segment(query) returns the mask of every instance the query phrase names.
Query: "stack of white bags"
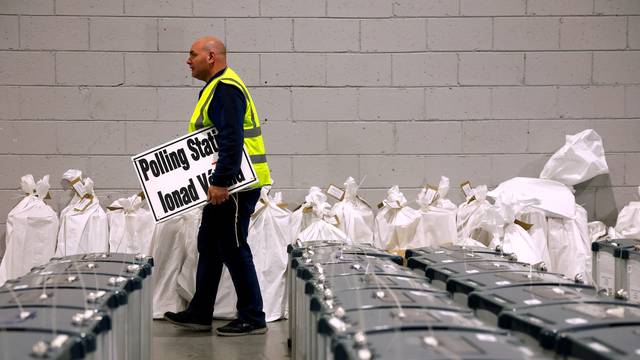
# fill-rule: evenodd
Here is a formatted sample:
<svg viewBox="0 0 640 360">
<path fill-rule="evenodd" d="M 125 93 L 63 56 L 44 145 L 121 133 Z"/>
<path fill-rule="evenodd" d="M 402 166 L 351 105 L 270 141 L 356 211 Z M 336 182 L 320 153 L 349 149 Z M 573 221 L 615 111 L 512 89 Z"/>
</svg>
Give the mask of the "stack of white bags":
<svg viewBox="0 0 640 360">
<path fill-rule="evenodd" d="M 427 186 L 420 190 L 415 201 L 417 208 L 413 208 L 398 186 L 392 186 L 376 212 L 358 195 L 360 185 L 350 176 L 341 188 L 334 187 L 326 192 L 337 201 L 331 206 L 326 193 L 318 187 L 311 187 L 302 205 L 291 213 L 282 202 L 282 194 L 269 195 L 269 187 L 264 187 L 251 220 L 248 242 L 251 248 L 262 293 L 267 322 L 287 317 L 285 278 L 287 262 L 286 246 L 291 243 L 319 240 L 332 240 L 352 244 L 368 243 L 390 251 L 400 251 L 408 248 L 431 247 L 448 243 L 495 248 L 515 255 L 519 261 L 546 266 L 548 270 L 591 282 L 591 242 L 604 235 L 612 237 L 640 237 L 640 201 L 633 201 L 621 211 L 615 228 L 607 229 L 602 222 L 588 223 L 586 210 L 576 203 L 573 186 L 608 172 L 602 140 L 594 130 L 566 136 L 566 143 L 549 159 L 538 178 L 517 177 L 504 181 L 490 192 L 484 184 L 473 188 L 468 182 L 461 185 L 465 200 L 458 206 L 447 198 L 450 188 L 449 178 L 442 176 L 437 187 Z M 165 311 L 182 311 L 195 292 L 195 280 L 198 257 L 197 238 L 201 207 L 156 225 L 141 195 L 115 200 L 104 213 L 93 190 L 93 182 L 76 170 L 68 170 L 63 177 L 74 191 L 73 200 L 58 215 L 42 200 L 49 190 L 48 176 L 36 183 L 30 174 L 22 178 L 22 189 L 26 196 L 9 214 L 7 222 L 7 251 L 0 267 L 0 285 L 8 278 L 22 275 L 33 266 L 46 262 L 54 253 L 59 256 L 86 252 L 107 251 L 151 254 L 154 258 L 154 317 L 161 317 Z M 225 268 L 219 287 L 214 317 L 231 318 L 235 316 L 236 296 L 229 274 Z M 25 260 L 24 253 L 34 254 Z"/>
</svg>

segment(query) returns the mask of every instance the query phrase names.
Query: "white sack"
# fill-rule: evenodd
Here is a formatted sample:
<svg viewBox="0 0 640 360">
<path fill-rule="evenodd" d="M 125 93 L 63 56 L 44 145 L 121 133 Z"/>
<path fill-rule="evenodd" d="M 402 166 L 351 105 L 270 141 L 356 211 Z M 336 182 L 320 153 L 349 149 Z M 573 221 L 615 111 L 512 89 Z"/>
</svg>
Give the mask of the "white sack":
<svg viewBox="0 0 640 360">
<path fill-rule="evenodd" d="M 499 244 L 505 253 L 516 254 L 518 261 L 531 264 L 536 264 L 545 261 L 549 261 L 547 245 L 545 237 L 536 237 L 535 239 L 520 225 L 515 223 L 518 214 L 522 213 L 525 209 L 537 203 L 537 200 L 533 199 L 522 200 L 509 193 L 504 193 L 496 199 L 496 206 L 499 210 L 504 222 L 503 227 L 503 236 L 500 240 L 496 239 L 490 244 L 490 248 L 496 248 Z"/>
<path fill-rule="evenodd" d="M 406 249 L 414 237 L 420 216 L 420 212 L 412 208 L 407 206 L 407 201 L 404 195 L 400 191 L 398 186 L 396 184 L 387 191 L 387 198 L 382 202 L 383 206 L 376 216 L 375 240 L 376 246 L 382 249 L 393 250 L 397 250 Z"/>
<path fill-rule="evenodd" d="M 279 206 L 282 202 L 282 194 L 277 192 L 272 199 L 267 195 L 268 189 L 262 188 L 261 199 L 266 203 L 257 208 L 250 222 L 248 241 L 252 251 L 254 262 L 260 285 L 266 321 L 274 321 L 288 316 L 287 311 L 288 307 L 286 289 L 286 271 L 288 258 L 287 253 L 287 234 L 291 212 L 285 208 Z"/>
<path fill-rule="evenodd" d="M 293 243 L 298 239 L 298 235 L 312 223 L 317 220 L 326 212 L 326 208 L 331 207 L 327 202 L 327 198 L 320 188 L 314 186 L 310 188 L 309 192 L 305 197 L 305 202 L 292 213 L 290 221 L 290 230 L 289 243 Z"/>
<path fill-rule="evenodd" d="M 450 179 L 445 176 L 441 176 L 437 191 L 438 195 L 433 206 L 441 209 L 452 210 L 457 210 L 458 206 L 456 205 L 450 200 L 447 197 L 450 187 Z"/>
<path fill-rule="evenodd" d="M 178 292 L 178 279 L 182 266 L 186 259 L 186 239 L 188 234 L 192 234 L 192 225 L 188 218 L 190 213 L 156 224 L 151 243 L 151 253 L 154 259 L 153 278 L 154 283 L 153 306 L 153 318 L 162 318 L 165 312 L 169 311 L 174 312 L 178 312 L 184 310 L 189 299 L 185 299 L 180 296 Z"/>
<path fill-rule="evenodd" d="M 198 207 L 180 216 L 185 219 L 183 225 L 184 230 L 180 233 L 184 240 L 179 242 L 184 243 L 185 253 L 185 259 L 178 275 L 177 286 L 178 293 L 185 301 L 189 302 L 192 298 L 195 292 L 196 273 L 199 254 L 197 248 L 197 237 L 202 215 L 202 207 Z"/>
<path fill-rule="evenodd" d="M 621 210 L 618 216 L 615 228 L 615 232 L 622 238 L 633 238 L 640 239 L 640 201 L 632 201 Z M 638 189 L 640 195 L 640 186 Z"/>
<path fill-rule="evenodd" d="M 457 243 L 456 214 L 456 205 L 446 198 L 449 188 L 449 179 L 443 176 L 436 192 L 427 188 L 423 188 L 419 193 L 416 201 L 420 206 L 420 216 L 415 235 L 407 247 L 409 248 L 430 247 L 435 247 L 447 243 Z"/>
<path fill-rule="evenodd" d="M 338 220 L 338 226 L 341 231 L 344 232 L 353 243 L 364 243 L 373 244 L 373 231 L 375 218 L 374 217 L 373 211 L 369 205 L 357 196 L 358 185 L 351 176 L 344 182 L 345 190 L 344 198 L 335 204 L 332 210 Z"/>
<path fill-rule="evenodd" d="M 502 235 L 501 228 L 504 220 L 496 207 L 486 200 L 487 190 L 486 185 L 481 185 L 473 189 L 473 199 L 458 206 L 457 217 L 457 239 L 456 244 L 460 245 L 471 246 L 481 243 L 484 247 L 495 241 L 501 239 Z"/>
<path fill-rule="evenodd" d="M 261 197 L 251 218 L 249 226 L 249 233 L 247 241 L 250 246 L 263 300 L 263 309 L 267 323 L 287 316 L 287 298 L 285 290 L 286 279 L 285 275 L 288 259 L 286 251 L 290 229 L 289 224 L 291 212 L 278 206 L 282 203 L 282 194 L 277 192 L 273 198 L 268 196 L 269 188 L 263 187 L 261 191 Z M 236 318 L 237 296 L 228 269 L 224 266 L 222 275 L 214 308 L 214 318 Z"/>
<path fill-rule="evenodd" d="M 486 194 L 493 198 L 497 198 L 503 194 L 508 193 L 513 195 L 518 199 L 528 199 L 535 198 L 539 203 L 531 207 L 545 211 L 547 216 L 554 217 L 561 217 L 567 219 L 573 218 L 575 214 L 575 198 L 571 190 L 564 184 L 554 180 L 520 177 L 516 177 L 505 181 L 500 184 L 493 190 Z"/>
<path fill-rule="evenodd" d="M 8 214 L 6 226 L 6 250 L 0 266 L 0 286 L 7 280 L 19 277 L 27 273 L 32 267 L 44 264 L 54 255 L 59 221 L 58 217 L 54 210 L 43 201 L 49 191 L 49 175 L 45 175 L 37 184 L 31 174 L 21 177 L 21 189 L 26 195 Z"/>
<path fill-rule="evenodd" d="M 93 190 L 93 182 L 90 178 L 74 183 L 72 182 L 80 177 L 70 180 L 76 193 L 68 206 L 62 210 L 60 218 L 60 228 L 58 234 L 58 241 L 55 255 L 60 256 L 107 251 L 109 238 L 107 217 L 104 211 L 101 207 L 98 199 Z M 76 185 L 82 183 L 82 190 L 78 192 Z M 65 180 L 69 180 L 67 171 L 64 176 Z"/>
<path fill-rule="evenodd" d="M 548 232 L 547 236 L 551 262 L 550 271 L 562 273 L 569 277 L 574 278 L 579 274 L 583 278 L 585 282 L 593 282 L 589 275 L 591 268 L 591 244 L 589 238 L 587 219 L 587 213 L 585 209 L 579 205 L 575 205 L 576 207 L 575 211 L 576 215 L 573 219 L 548 218 Z"/>
<path fill-rule="evenodd" d="M 570 186 L 581 183 L 601 174 L 607 174 L 609 171 L 605 156 L 602 139 L 593 129 L 588 129 L 574 135 L 566 135 L 566 142 L 549 160 L 545 165 L 540 175 L 541 179 L 550 179 L 555 180 Z"/>
<path fill-rule="evenodd" d="M 600 239 L 608 235 L 608 229 L 607 227 L 603 222 L 599 221 L 588 222 L 588 228 L 589 240 L 591 243 Z"/>
<path fill-rule="evenodd" d="M 126 198 L 121 198 L 113 202 L 107 209 L 107 216 L 109 224 L 109 246 L 110 252 L 136 254 L 140 253 L 145 254 L 150 254 L 151 242 L 154 234 L 155 222 L 153 215 L 149 210 L 143 207 L 144 204 L 143 195 L 139 194 Z"/>
<path fill-rule="evenodd" d="M 540 210 L 528 207 L 517 214 L 517 218 L 523 222 L 532 225 L 532 226 L 527 232 L 540 251 L 542 260 L 548 268 L 551 266 L 551 259 L 548 246 L 548 241 L 547 237 L 548 231 L 548 226 L 547 219 L 544 212 Z"/>
<path fill-rule="evenodd" d="M 350 242 L 347 235 L 337 227 L 337 221 L 331 222 L 326 219 L 322 219 L 314 222 L 298 235 L 298 239 L 302 242 L 322 240 L 337 241 L 348 243 Z"/>
</svg>

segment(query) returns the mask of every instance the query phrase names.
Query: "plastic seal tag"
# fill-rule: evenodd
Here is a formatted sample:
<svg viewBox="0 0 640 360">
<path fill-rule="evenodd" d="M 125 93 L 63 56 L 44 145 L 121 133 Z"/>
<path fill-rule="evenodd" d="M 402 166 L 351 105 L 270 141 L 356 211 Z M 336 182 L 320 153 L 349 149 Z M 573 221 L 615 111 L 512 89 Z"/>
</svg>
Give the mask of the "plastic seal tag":
<svg viewBox="0 0 640 360">
<path fill-rule="evenodd" d="M 588 323 L 588 320 L 587 320 L 583 318 L 575 317 L 577 318 L 569 318 L 564 321 L 568 324 L 575 325 L 579 325 Z"/>
<path fill-rule="evenodd" d="M 594 350 L 601 353 L 609 353 L 610 351 L 610 349 L 604 345 L 598 342 L 594 342 L 596 341 L 588 343 L 588 345 L 589 347 Z"/>
<path fill-rule="evenodd" d="M 489 334 L 476 334 L 476 338 L 480 341 L 487 342 L 497 342 L 497 338 L 493 335 Z"/>
<path fill-rule="evenodd" d="M 335 185 L 331 184 L 330 184 L 326 191 L 327 194 L 336 199 L 339 201 L 341 201 L 344 199 L 345 191 Z"/>
<path fill-rule="evenodd" d="M 51 347 L 57 349 L 62 347 L 69 338 L 69 336 L 67 335 L 58 335 L 55 339 L 51 341 Z"/>
</svg>

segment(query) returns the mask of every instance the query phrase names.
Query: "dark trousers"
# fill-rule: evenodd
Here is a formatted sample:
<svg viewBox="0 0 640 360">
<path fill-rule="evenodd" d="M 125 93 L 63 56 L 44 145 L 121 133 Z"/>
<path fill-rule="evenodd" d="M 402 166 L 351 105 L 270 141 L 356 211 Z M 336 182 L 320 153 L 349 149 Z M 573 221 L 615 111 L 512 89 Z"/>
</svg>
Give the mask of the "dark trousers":
<svg viewBox="0 0 640 360">
<path fill-rule="evenodd" d="M 211 321 L 218 288 L 223 268 L 223 264 L 227 266 L 237 295 L 237 303 L 238 319 L 257 325 L 265 325 L 265 315 L 263 311 L 263 303 L 251 251 L 247 241 L 249 222 L 260 194 L 260 189 L 253 189 L 248 191 L 240 192 L 231 195 L 228 200 L 218 205 L 208 204 L 204 207 L 197 241 L 199 256 L 196 278 L 196 291 L 188 307 L 189 311 L 206 321 Z"/>
</svg>

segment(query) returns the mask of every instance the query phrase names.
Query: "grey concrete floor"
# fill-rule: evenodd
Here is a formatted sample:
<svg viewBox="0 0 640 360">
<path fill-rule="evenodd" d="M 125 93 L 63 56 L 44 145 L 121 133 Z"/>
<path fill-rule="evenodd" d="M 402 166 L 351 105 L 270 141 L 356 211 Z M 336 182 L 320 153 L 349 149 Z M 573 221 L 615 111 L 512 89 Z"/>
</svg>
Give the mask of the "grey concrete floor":
<svg viewBox="0 0 640 360">
<path fill-rule="evenodd" d="M 244 360 L 249 359 L 253 360 L 264 359 L 272 360 L 289 358 L 287 346 L 288 328 L 288 321 L 284 320 L 268 323 L 268 333 L 261 335 L 254 335 L 235 337 L 217 337 L 214 332 L 192 332 L 181 329 L 163 320 L 153 320 L 152 347 L 152 360 L 196 360 L 205 359 Z M 228 321 L 216 321 L 213 324 L 214 329 L 227 323 Z"/>
</svg>

